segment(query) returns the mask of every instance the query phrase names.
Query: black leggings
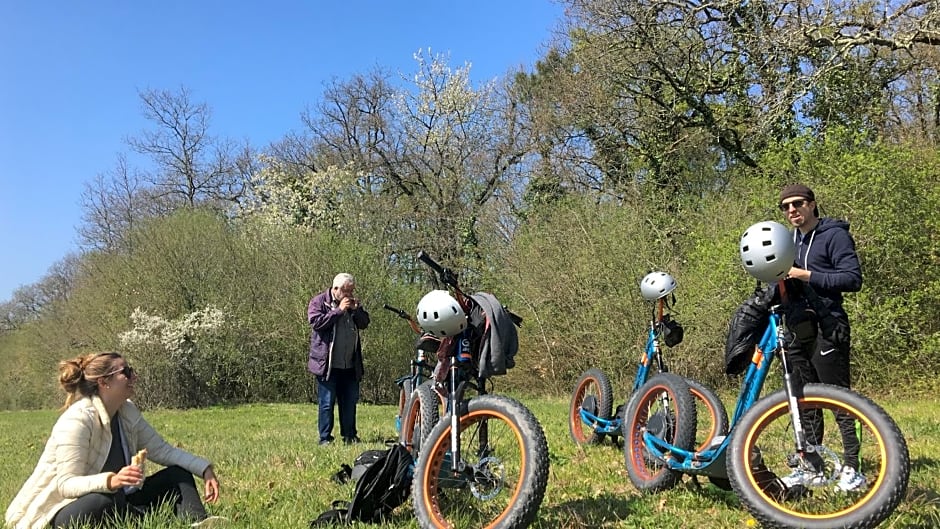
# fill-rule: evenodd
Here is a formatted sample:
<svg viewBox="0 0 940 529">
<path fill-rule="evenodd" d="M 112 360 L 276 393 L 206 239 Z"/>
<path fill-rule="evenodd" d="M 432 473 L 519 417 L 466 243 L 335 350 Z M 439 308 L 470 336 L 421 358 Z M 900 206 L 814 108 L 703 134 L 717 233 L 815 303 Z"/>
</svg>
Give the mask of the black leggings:
<svg viewBox="0 0 940 529">
<path fill-rule="evenodd" d="M 171 466 L 161 470 L 146 479 L 142 488 L 124 497 L 123 492 L 113 493 L 90 493 L 80 497 L 57 512 L 51 523 L 51 527 L 58 529 L 76 526 L 86 523 L 104 525 L 126 516 L 139 516 L 165 503 L 173 506 L 176 516 L 187 521 L 198 521 L 206 518 L 206 512 L 192 474 L 179 466 Z"/>
</svg>

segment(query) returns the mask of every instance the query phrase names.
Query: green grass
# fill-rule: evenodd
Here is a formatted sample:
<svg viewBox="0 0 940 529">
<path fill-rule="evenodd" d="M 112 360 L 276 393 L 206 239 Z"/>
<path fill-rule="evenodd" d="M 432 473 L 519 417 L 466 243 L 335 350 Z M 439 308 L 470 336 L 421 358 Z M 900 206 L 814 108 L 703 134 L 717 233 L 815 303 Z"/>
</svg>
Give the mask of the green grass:
<svg viewBox="0 0 940 529">
<path fill-rule="evenodd" d="M 330 476 L 364 449 L 381 447 L 384 440 L 394 436 L 394 407 L 361 405 L 358 412 L 362 446 L 317 446 L 315 404 L 270 404 L 181 411 L 146 411 L 145 416 L 168 441 L 215 461 L 222 488 L 222 499 L 209 510 L 232 519 L 232 528 L 303 528 L 334 500 L 351 498 L 352 486 L 331 483 Z M 688 478 L 673 491 L 643 496 L 631 486 L 624 470 L 622 452 L 610 444 L 579 448 L 569 438 L 566 419 L 568 402 L 564 399 L 522 399 L 539 418 L 548 437 L 552 466 L 547 493 L 534 528 L 600 527 L 605 528 L 747 528 L 750 518 L 732 493 L 721 491 L 704 482 L 699 489 Z M 940 424 L 935 414 L 940 405 L 938 398 L 902 399 L 893 397 L 879 401 L 898 422 L 909 444 L 912 468 L 908 497 L 882 527 L 913 529 L 940 526 L 940 457 L 932 452 L 940 447 Z M 57 414 L 53 411 L 0 412 L 0 500 L 5 508 L 34 466 Z M 388 527 L 418 527 L 409 503 L 397 509 Z M 149 529 L 181 528 L 185 526 L 164 515 L 145 519 L 139 526 Z"/>
</svg>

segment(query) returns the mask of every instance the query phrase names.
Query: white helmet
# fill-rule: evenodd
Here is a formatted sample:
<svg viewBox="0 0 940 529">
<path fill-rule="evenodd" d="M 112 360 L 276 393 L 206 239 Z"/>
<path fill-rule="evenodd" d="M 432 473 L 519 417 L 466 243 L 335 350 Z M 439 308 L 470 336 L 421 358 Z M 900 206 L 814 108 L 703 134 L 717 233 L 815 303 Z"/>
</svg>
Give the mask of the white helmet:
<svg viewBox="0 0 940 529">
<path fill-rule="evenodd" d="M 782 224 L 772 221 L 764 221 L 753 225 L 746 230 L 740 239 L 740 254 L 744 268 L 750 275 L 763 282 L 772 283 L 785 278 L 793 265 L 796 251 L 790 232 Z"/>
<path fill-rule="evenodd" d="M 642 295 L 645 299 L 652 301 L 665 297 L 676 288 L 677 284 L 674 278 L 670 275 L 664 272 L 651 272 L 644 277 L 640 283 L 640 287 Z"/>
<path fill-rule="evenodd" d="M 456 336 L 467 327 L 467 317 L 460 305 L 446 290 L 433 290 L 424 296 L 419 302 L 417 308 L 417 319 L 420 326 L 424 331 L 429 332 L 438 337 Z"/>
</svg>

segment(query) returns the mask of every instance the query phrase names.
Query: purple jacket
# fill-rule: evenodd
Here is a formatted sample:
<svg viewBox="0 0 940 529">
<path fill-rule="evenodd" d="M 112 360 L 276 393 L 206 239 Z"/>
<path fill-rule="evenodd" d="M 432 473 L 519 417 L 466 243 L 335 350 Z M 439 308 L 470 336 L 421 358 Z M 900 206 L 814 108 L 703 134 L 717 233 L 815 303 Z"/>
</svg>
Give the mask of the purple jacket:
<svg viewBox="0 0 940 529">
<path fill-rule="evenodd" d="M 308 370 L 315 375 L 328 377 L 332 360 L 331 356 L 334 336 L 334 326 L 336 322 L 343 314 L 342 310 L 333 307 L 333 296 L 330 288 L 311 299 L 308 306 L 307 319 L 311 327 L 310 349 L 308 359 Z M 364 372 L 361 345 L 358 333 L 358 329 L 366 329 L 371 321 L 368 312 L 360 305 L 352 314 L 357 330 L 355 350 L 353 360 L 357 380 L 361 380 Z"/>
</svg>

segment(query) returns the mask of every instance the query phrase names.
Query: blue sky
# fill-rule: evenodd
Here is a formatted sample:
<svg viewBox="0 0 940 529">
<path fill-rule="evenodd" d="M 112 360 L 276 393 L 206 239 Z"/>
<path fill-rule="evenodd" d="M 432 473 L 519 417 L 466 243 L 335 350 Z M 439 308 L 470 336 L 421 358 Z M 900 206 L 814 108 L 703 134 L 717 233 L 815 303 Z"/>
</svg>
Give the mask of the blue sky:
<svg viewBox="0 0 940 529">
<path fill-rule="evenodd" d="M 412 54 L 421 49 L 450 54 L 451 67 L 472 63 L 471 78 L 475 85 L 503 75 L 512 67 L 533 65 L 545 50 L 564 11 L 552 0 L 395 1 L 311 0 L 282 1 L 196 0 L 131 1 L 97 0 L 92 2 L 0 0 L 0 296 L 0 301 L 9 299 L 16 288 L 39 281 L 53 264 L 77 248 L 77 228 L 81 221 L 80 197 L 85 184 L 114 167 L 118 154 L 129 151 L 123 140 L 147 128 L 138 97 L 138 90 L 189 88 L 194 102 L 206 102 L 212 110 L 212 134 L 263 146 L 300 127 L 300 113 L 318 100 L 326 83 L 379 67 L 412 74 L 416 67 Z"/>
</svg>

